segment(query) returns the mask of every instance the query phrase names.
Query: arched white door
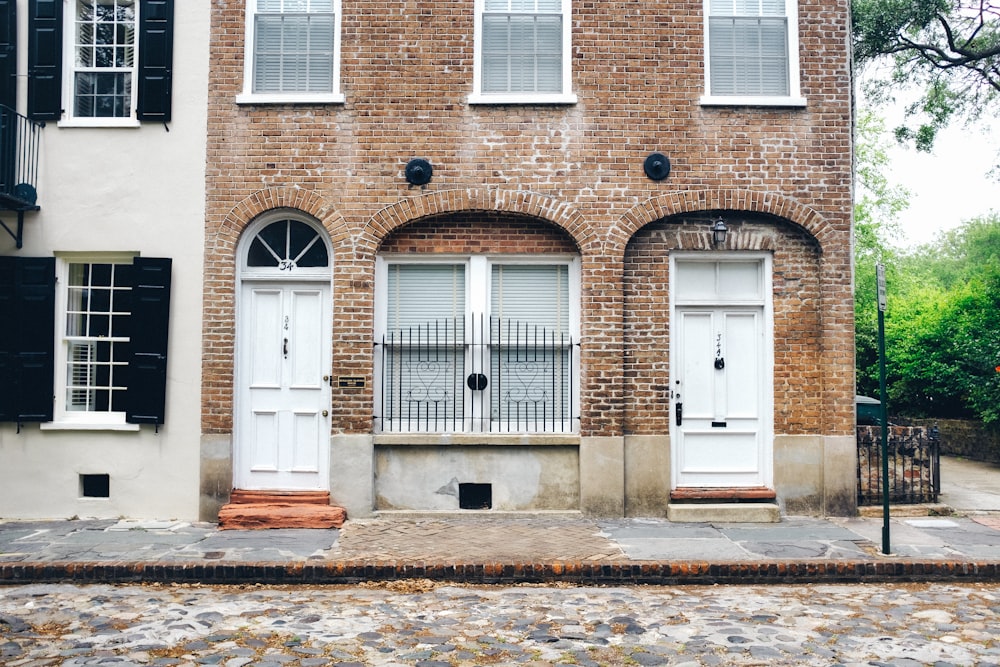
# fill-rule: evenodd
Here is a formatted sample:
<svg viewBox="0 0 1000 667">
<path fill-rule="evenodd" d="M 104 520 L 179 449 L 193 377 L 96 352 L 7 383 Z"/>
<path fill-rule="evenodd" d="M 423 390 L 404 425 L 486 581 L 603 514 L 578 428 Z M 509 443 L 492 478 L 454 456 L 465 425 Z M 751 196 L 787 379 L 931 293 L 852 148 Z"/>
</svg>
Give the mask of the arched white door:
<svg viewBox="0 0 1000 667">
<path fill-rule="evenodd" d="M 271 490 L 326 490 L 329 486 L 329 438 L 331 319 L 331 279 L 329 253 L 322 231 L 300 220 L 280 219 L 249 230 L 250 242 L 244 243 L 238 318 L 237 345 L 234 483 L 237 488 Z"/>
</svg>

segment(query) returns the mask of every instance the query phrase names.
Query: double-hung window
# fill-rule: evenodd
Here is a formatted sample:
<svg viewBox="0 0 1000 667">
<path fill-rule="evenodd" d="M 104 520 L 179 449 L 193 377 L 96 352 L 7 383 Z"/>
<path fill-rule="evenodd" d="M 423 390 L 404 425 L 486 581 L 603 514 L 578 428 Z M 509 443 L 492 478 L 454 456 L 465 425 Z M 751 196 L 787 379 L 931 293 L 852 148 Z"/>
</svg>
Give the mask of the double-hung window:
<svg viewBox="0 0 1000 667">
<path fill-rule="evenodd" d="M 27 113 L 33 120 L 55 121 L 72 126 L 137 126 L 140 121 L 169 122 L 171 117 L 174 0 L 28 0 L 28 48 Z"/>
<path fill-rule="evenodd" d="M 476 256 L 449 260 L 418 261 L 392 258 L 380 258 L 379 279 L 380 285 L 377 336 L 377 424 L 383 432 L 569 433 L 576 430 L 576 404 L 577 281 L 575 260 L 540 261 Z"/>
<path fill-rule="evenodd" d="M 344 102 L 339 86 L 340 48 L 340 0 L 247 0 L 247 12 L 244 90 L 238 101 L 252 103 L 285 102 Z"/>
<path fill-rule="evenodd" d="M 797 0 L 705 0 L 706 40 L 706 95 L 702 99 L 702 104 L 740 104 L 802 106 L 806 101 L 799 96 Z"/>
<path fill-rule="evenodd" d="M 164 424 L 165 414 L 171 263 L 169 258 L 148 258 L 119 253 L 64 253 L 58 258 L 0 257 L 0 320 L 13 323 L 0 338 L 0 421 L 42 422 L 42 428 L 127 429 L 129 424 Z"/>
<path fill-rule="evenodd" d="M 571 0 L 475 0 L 475 53 L 474 90 L 469 102 L 478 103 L 571 103 L 577 101 L 571 90 Z"/>
<path fill-rule="evenodd" d="M 65 325 L 62 332 L 62 350 L 65 388 L 63 394 L 57 402 L 57 413 L 66 421 L 80 418 L 124 422 L 126 382 L 130 336 L 129 325 L 132 298 L 131 279 L 131 257 L 127 263 L 97 262 L 70 262 L 65 264 Z"/>
<path fill-rule="evenodd" d="M 74 0 L 73 28 L 70 32 L 73 38 L 72 109 L 72 117 L 76 119 L 91 118 L 129 118 L 133 116 L 135 98 L 134 89 L 137 59 L 136 0 Z"/>
</svg>

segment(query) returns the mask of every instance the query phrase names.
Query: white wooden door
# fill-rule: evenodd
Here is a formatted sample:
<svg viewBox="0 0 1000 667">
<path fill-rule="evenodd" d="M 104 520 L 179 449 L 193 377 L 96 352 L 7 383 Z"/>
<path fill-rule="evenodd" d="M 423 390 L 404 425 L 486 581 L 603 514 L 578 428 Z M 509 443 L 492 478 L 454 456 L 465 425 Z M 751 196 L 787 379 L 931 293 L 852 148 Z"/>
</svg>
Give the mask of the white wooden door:
<svg viewBox="0 0 1000 667">
<path fill-rule="evenodd" d="M 328 283 L 247 282 L 242 287 L 239 369 L 236 480 L 237 488 L 280 490 L 327 490 L 329 483 L 330 332 L 330 288 Z"/>
<path fill-rule="evenodd" d="M 763 308 L 685 307 L 676 309 L 678 339 L 673 382 L 675 452 L 674 463 L 674 480 L 677 487 L 738 487 L 761 486 L 767 483 L 767 464 L 762 434 L 762 408 L 764 404 Z"/>
</svg>

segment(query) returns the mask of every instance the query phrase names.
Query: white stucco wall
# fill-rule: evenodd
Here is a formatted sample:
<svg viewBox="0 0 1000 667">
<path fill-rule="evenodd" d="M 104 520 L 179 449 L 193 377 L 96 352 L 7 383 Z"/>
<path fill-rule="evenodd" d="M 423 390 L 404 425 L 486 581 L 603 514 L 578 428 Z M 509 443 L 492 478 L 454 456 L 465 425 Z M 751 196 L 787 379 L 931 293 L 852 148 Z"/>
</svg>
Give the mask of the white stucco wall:
<svg viewBox="0 0 1000 667">
<path fill-rule="evenodd" d="M 125 517 L 194 520 L 198 517 L 199 486 L 201 297 L 203 258 L 205 156 L 210 3 L 203 0 L 177 0 L 175 10 L 172 119 L 168 132 L 163 124 L 146 123 L 134 128 L 94 128 L 62 127 L 50 121 L 42 132 L 38 200 L 41 211 L 25 214 L 24 249 L 15 250 L 14 241 L 0 229 L 0 255 L 45 256 L 74 251 L 120 251 L 173 259 L 169 337 L 166 422 L 156 434 L 152 426 L 144 425 L 137 431 L 89 431 L 41 429 L 38 424 L 25 424 L 18 435 L 15 424 L 0 424 L 0 518 Z M 110 474 L 110 498 L 80 498 L 80 474 Z M 26 1 L 18 7 L 20 27 L 19 73 L 26 72 Z M 23 80 L 19 94 L 22 114 L 26 97 Z M 0 213 L 9 226 L 17 214 Z"/>
</svg>

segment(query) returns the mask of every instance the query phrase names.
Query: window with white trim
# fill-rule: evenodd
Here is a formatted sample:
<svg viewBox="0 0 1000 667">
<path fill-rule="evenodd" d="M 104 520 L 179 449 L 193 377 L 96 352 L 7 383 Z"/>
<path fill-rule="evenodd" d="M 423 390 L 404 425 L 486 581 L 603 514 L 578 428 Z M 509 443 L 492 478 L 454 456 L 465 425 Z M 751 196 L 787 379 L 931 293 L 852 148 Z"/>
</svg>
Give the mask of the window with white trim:
<svg viewBox="0 0 1000 667">
<path fill-rule="evenodd" d="M 132 118 L 135 110 L 135 83 L 137 60 L 137 0 L 73 0 L 73 28 L 69 31 L 73 39 L 72 49 L 71 104 L 70 117 L 76 119 L 111 118 Z"/>
<path fill-rule="evenodd" d="M 576 342 L 578 338 L 578 266 L 575 260 L 548 260 L 494 259 L 478 256 L 446 260 L 420 261 L 390 258 L 381 260 L 377 336 L 377 422 L 383 432 L 427 432 L 566 433 L 576 431 Z"/>
<path fill-rule="evenodd" d="M 247 0 L 247 13 L 244 91 L 237 101 L 262 103 L 271 102 L 343 102 L 339 87 L 340 47 L 340 0 Z"/>
<path fill-rule="evenodd" d="M 806 103 L 799 95 L 797 0 L 705 0 L 706 32 L 706 95 L 701 102 L 705 104 L 766 104 L 800 106 Z"/>
<path fill-rule="evenodd" d="M 474 91 L 469 99 L 474 103 L 573 103 L 576 99 L 571 90 L 571 0 L 475 0 L 475 52 Z"/>
<path fill-rule="evenodd" d="M 71 261 L 62 265 L 61 283 L 64 291 L 65 307 L 60 349 L 63 372 L 57 371 L 57 386 L 62 385 L 57 400 L 57 420 L 97 419 L 124 423 L 129 355 L 131 302 L 131 259 L 120 261 Z"/>
</svg>

